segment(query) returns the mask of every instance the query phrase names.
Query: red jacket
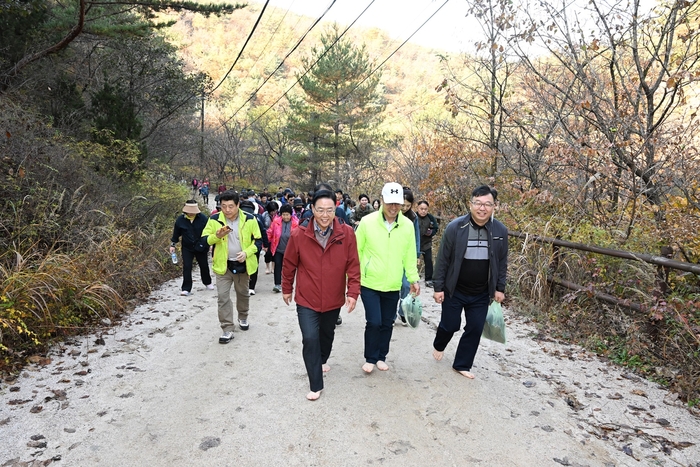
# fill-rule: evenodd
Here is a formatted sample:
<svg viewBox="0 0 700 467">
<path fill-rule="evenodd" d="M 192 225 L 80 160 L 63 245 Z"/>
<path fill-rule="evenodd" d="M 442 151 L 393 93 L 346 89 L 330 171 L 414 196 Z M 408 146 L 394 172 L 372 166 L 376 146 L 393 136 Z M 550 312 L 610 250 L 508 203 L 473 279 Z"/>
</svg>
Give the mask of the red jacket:
<svg viewBox="0 0 700 467">
<path fill-rule="evenodd" d="M 337 219 L 333 219 L 333 231 L 324 250 L 315 238 L 313 218 L 307 226 L 300 226 L 293 230 L 285 252 L 282 273 L 282 290 L 284 294 L 292 294 L 295 275 L 297 287 L 294 299 L 297 304 L 319 312 L 325 312 L 340 308 L 345 304 L 346 287 L 348 296 L 357 300 L 360 294 L 360 267 L 356 239 L 353 229 L 346 224 L 340 224 Z"/>
<path fill-rule="evenodd" d="M 268 228 L 267 233 L 268 239 L 270 243 L 270 252 L 273 256 L 276 251 L 280 241 L 282 230 L 282 216 L 278 214 L 272 221 L 270 228 Z M 290 234 L 295 231 L 299 224 L 299 220 L 292 215 L 290 230 Z"/>
</svg>

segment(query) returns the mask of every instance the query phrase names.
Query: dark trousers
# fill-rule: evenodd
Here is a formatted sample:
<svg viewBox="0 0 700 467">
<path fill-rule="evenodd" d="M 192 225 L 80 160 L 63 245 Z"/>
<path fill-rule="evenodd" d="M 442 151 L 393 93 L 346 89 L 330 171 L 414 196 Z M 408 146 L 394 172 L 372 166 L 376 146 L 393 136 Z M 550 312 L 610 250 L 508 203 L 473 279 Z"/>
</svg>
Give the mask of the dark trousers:
<svg viewBox="0 0 700 467">
<path fill-rule="evenodd" d="M 258 277 L 258 270 L 256 270 L 254 274 L 250 275 L 249 285 L 249 289 L 254 290 L 256 286 Z M 258 259 L 259 262 L 260 253 L 257 253 Z"/>
<path fill-rule="evenodd" d="M 273 257 L 274 263 L 274 285 L 281 285 L 282 275 L 282 269 L 284 254 L 283 252 L 276 251 Z"/>
<path fill-rule="evenodd" d="M 326 363 L 331 353 L 336 322 L 340 312 L 340 308 L 325 312 L 317 312 L 309 308 L 297 305 L 298 320 L 302 335 L 303 348 L 302 353 L 308 376 L 311 391 L 317 392 L 323 389 L 323 378 L 322 365 Z"/>
<path fill-rule="evenodd" d="M 200 271 L 202 283 L 206 286 L 212 283 L 212 279 L 210 273 L 208 261 L 208 251 L 202 252 L 197 252 L 184 248 L 181 251 L 183 267 L 183 281 L 181 290 L 191 292 L 193 282 L 192 277 L 193 260 L 196 258 Z"/>
<path fill-rule="evenodd" d="M 463 309 L 466 319 L 466 324 L 458 345 L 453 365 L 454 369 L 460 371 L 470 371 L 479 345 L 488 309 L 489 301 L 488 292 L 475 296 L 465 295 L 456 291 L 452 297 L 445 291 L 442 307 L 442 314 L 433 345 L 434 349 L 438 351 L 444 351 L 454 334 L 461 327 L 461 315 Z"/>
<path fill-rule="evenodd" d="M 431 248 L 421 252 L 424 258 L 425 270 L 425 281 L 433 281 L 433 267 L 432 250 Z"/>
<path fill-rule="evenodd" d="M 364 354 L 367 363 L 375 364 L 379 361 L 385 361 L 387 355 L 389 350 L 390 342 L 393 330 L 393 322 L 396 315 L 397 305 L 399 298 L 399 291 L 381 292 L 365 287 L 361 287 L 361 296 L 365 310 L 366 324 L 364 339 L 365 343 Z"/>
</svg>

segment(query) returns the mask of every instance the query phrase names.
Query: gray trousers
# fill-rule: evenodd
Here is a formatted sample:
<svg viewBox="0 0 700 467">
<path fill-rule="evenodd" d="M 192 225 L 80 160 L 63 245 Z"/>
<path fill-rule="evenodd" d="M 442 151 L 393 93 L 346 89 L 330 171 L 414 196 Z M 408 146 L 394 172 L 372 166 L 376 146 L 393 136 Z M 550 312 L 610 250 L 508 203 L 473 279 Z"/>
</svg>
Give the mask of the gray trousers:
<svg viewBox="0 0 700 467">
<path fill-rule="evenodd" d="M 216 284 L 217 290 L 218 316 L 223 332 L 234 331 L 233 303 L 231 297 L 231 288 L 233 284 L 236 295 L 236 306 L 239 320 L 246 320 L 248 316 L 249 306 L 249 275 L 245 273 L 234 274 L 228 269 L 224 275 L 216 274 L 217 279 Z"/>
</svg>

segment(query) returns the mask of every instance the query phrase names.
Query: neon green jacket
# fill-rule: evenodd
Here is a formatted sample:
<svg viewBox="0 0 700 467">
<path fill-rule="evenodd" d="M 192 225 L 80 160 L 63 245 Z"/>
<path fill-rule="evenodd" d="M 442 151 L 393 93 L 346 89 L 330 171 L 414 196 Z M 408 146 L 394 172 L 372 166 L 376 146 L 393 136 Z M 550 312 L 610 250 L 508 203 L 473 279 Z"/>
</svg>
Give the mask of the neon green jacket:
<svg viewBox="0 0 700 467">
<path fill-rule="evenodd" d="M 246 270 L 249 275 L 254 274 L 258 269 L 258 248 L 255 243 L 255 240 L 261 240 L 261 235 L 258 223 L 254 216 L 239 210 L 238 223 L 239 221 L 239 237 L 242 249 L 246 254 Z M 227 237 L 220 239 L 216 236 L 216 231 L 225 224 L 225 220 L 219 221 L 219 216 L 224 217 L 223 213 L 217 213 L 210 217 L 203 231 L 202 236 L 207 236 L 207 243 L 214 246 L 213 266 L 212 268 L 215 273 L 220 275 L 224 275 L 227 269 L 228 251 L 228 242 Z"/>
<path fill-rule="evenodd" d="M 416 255 L 416 242 L 414 224 L 400 212 L 390 231 L 386 225 L 382 210 L 365 215 L 359 224 L 356 234 L 361 271 L 361 286 L 382 292 L 397 291 L 401 289 L 403 273 L 405 269 L 407 279 L 412 283 L 419 280 Z"/>
</svg>

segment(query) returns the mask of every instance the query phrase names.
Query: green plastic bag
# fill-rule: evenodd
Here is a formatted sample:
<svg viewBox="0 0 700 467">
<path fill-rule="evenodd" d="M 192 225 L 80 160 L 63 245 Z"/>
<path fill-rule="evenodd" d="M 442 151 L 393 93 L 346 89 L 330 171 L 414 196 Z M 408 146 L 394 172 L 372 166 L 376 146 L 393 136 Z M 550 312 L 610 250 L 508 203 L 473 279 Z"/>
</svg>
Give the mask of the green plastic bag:
<svg viewBox="0 0 700 467">
<path fill-rule="evenodd" d="M 408 294 L 405 298 L 401 300 L 401 308 L 403 312 L 406 319 L 407 323 L 410 327 L 415 329 L 421 321 L 422 311 L 422 303 L 420 299 L 412 294 Z"/>
<path fill-rule="evenodd" d="M 501 306 L 499 302 L 493 301 L 489 307 L 485 323 L 482 334 L 482 337 L 504 344 L 506 344 L 505 324 Z"/>
</svg>

